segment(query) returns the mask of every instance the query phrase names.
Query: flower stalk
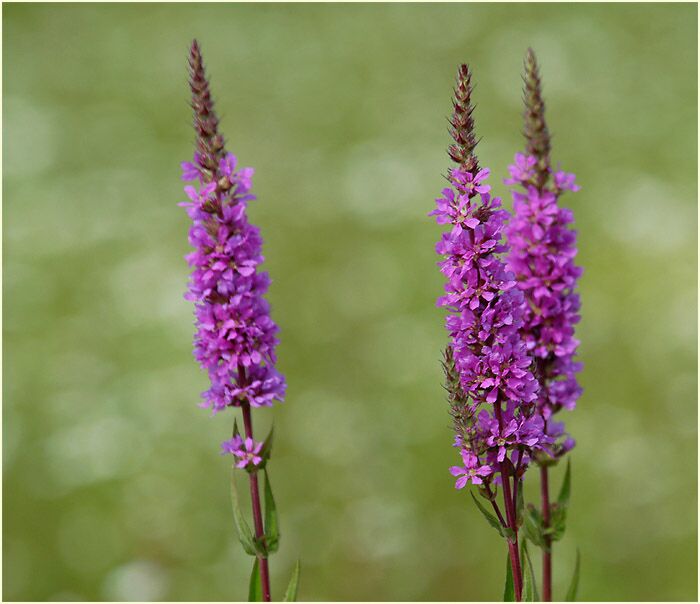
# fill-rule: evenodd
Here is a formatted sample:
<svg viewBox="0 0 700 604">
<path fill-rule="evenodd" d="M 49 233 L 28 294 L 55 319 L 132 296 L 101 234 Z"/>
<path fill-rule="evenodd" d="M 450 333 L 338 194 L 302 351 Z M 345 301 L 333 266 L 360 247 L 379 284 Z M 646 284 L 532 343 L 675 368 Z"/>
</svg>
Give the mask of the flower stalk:
<svg viewBox="0 0 700 604">
<path fill-rule="evenodd" d="M 551 169 L 551 141 L 545 118 L 545 107 L 537 59 L 532 49 L 528 49 L 524 62 L 523 87 L 525 154 L 516 154 L 515 161 L 509 168 L 511 178 L 505 180 L 506 184 L 519 186 L 521 190 L 513 190 L 514 216 L 507 229 L 508 240 L 511 248 L 508 265 L 525 297 L 521 334 L 530 352 L 536 359 L 536 376 L 539 386 L 537 410 L 542 419 L 548 444 L 534 459 L 540 467 L 540 516 L 533 519 L 536 533 L 531 537 L 542 549 L 542 577 L 544 602 L 552 600 L 552 542 L 562 536 L 565 525 L 565 509 L 555 520 L 549 492 L 549 469 L 576 444 L 565 431 L 563 423 L 555 421 L 553 416 L 563 409 L 573 409 L 581 392 L 576 376 L 582 365 L 573 360 L 579 343 L 574 337 L 574 326 L 579 320 L 580 301 L 575 288 L 582 269 L 574 264 L 576 234 L 567 227 L 574 221 L 571 211 L 559 207 L 558 199 L 565 190 L 578 191 L 574 175 Z"/>
<path fill-rule="evenodd" d="M 196 181 L 198 185 L 184 187 L 190 201 L 183 203 L 193 223 L 188 236 L 194 251 L 186 257 L 193 270 L 186 298 L 194 302 L 196 331 L 194 342 L 194 356 L 210 378 L 210 388 L 204 392 L 201 406 L 211 408 L 215 414 L 226 409 L 240 407 L 245 435 L 240 435 L 235 421 L 233 437 L 221 445 L 223 454 L 232 454 L 234 471 L 245 470 L 248 475 L 254 530 L 250 529 L 239 507 L 234 474 L 231 484 L 234 518 L 244 550 L 256 558 L 251 579 L 250 598 L 271 601 L 268 555 L 277 550 L 279 536 L 276 510 L 266 467 L 271 451 L 271 432 L 264 442 L 254 441 L 252 409 L 269 406 L 284 399 L 286 380 L 276 369 L 277 326 L 271 319 L 269 305 L 264 297 L 270 282 L 267 273 L 257 270 L 262 261 L 262 239 L 259 229 L 248 222 L 246 210 L 249 202 L 256 198 L 251 193 L 253 169 L 237 167 L 237 158 L 226 151 L 205 71 L 199 44 L 194 40 L 189 55 L 189 78 L 194 116 L 195 150 L 193 161 L 182 163 L 183 180 Z M 265 485 L 264 513 L 258 478 L 260 471 L 264 471 Z M 293 578 L 295 595 L 298 582 L 298 569 Z"/>
<path fill-rule="evenodd" d="M 467 65 L 461 65 L 458 70 L 449 130 L 454 142 L 448 149 L 449 157 L 458 165 L 450 170 L 447 179 L 449 184 L 436 201 L 437 208 L 431 213 L 439 224 L 451 226 L 436 245 L 436 251 L 444 258 L 438 265 L 447 279 L 444 296 L 438 300 L 438 305 L 448 310 L 446 325 L 450 338 L 443 363 L 450 408 L 456 435 L 454 445 L 459 451 L 463 465 L 450 468 L 457 490 L 471 482 L 490 503 L 497 516 L 492 515 L 474 498 L 477 505 L 489 522 L 507 541 L 516 599 L 521 600 L 523 586 L 518 537 L 520 522 L 517 503 L 518 483 L 533 456 L 547 445 L 542 418 L 537 412 L 538 383 L 532 371 L 533 363 L 519 332 L 523 322 L 524 299 L 505 263 L 506 246 L 502 235 L 509 214 L 501 208 L 501 199 L 491 196 L 488 181 L 489 169 L 480 169 L 475 149 L 478 142 L 474 128 L 471 73 Z M 502 486 L 503 514 L 497 503 L 496 486 Z"/>
<path fill-rule="evenodd" d="M 524 114 L 524 132 L 527 153 L 536 160 L 535 169 L 535 183 L 538 191 L 542 192 L 547 183 L 551 169 L 550 160 L 551 144 L 544 113 L 545 109 L 539 72 L 536 57 L 533 50 L 529 48 L 526 53 L 524 64 L 524 88 L 523 93 L 525 109 Z M 540 472 L 541 510 L 543 531 L 542 566 L 542 583 L 543 601 L 548 602 L 552 600 L 552 541 L 549 533 L 550 523 L 548 465 L 540 465 Z M 545 370 L 540 366 L 539 376 L 543 374 Z"/>
</svg>

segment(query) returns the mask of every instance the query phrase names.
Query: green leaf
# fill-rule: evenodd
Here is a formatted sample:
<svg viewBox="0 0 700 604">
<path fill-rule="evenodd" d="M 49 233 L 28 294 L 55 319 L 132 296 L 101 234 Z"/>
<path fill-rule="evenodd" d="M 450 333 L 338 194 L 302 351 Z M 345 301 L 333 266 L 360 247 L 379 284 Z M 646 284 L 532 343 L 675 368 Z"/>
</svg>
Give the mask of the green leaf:
<svg viewBox="0 0 700 604">
<path fill-rule="evenodd" d="M 262 461 L 259 467 L 264 468 L 271 455 L 273 441 L 274 425 L 272 425 L 270 431 L 263 444 L 260 454 Z"/>
<path fill-rule="evenodd" d="M 538 510 L 535 509 L 534 506 L 529 505 L 524 512 L 524 519 L 523 530 L 524 536 L 528 539 L 535 545 L 539 547 L 544 547 L 545 543 L 543 536 L 542 520 Z"/>
<path fill-rule="evenodd" d="M 523 574 L 523 601 L 540 601 L 534 571 L 525 540 L 523 540 L 521 547 L 521 565 L 524 571 Z"/>
<path fill-rule="evenodd" d="M 511 565 L 510 560 L 509 554 L 506 559 L 506 578 L 505 582 L 504 591 L 503 602 L 510 602 L 515 601 L 515 592 L 514 583 Z"/>
<path fill-rule="evenodd" d="M 259 561 L 256 556 L 250 578 L 249 589 L 249 593 L 248 602 L 259 602 L 263 601 L 262 586 L 261 578 L 259 570 Z"/>
<path fill-rule="evenodd" d="M 498 519 L 494 515 L 487 511 L 474 495 L 471 491 L 470 494 L 479 510 L 489 523 L 493 527 L 502 535 L 502 526 Z"/>
<path fill-rule="evenodd" d="M 522 601 L 527 602 L 534 602 L 533 587 L 533 583 L 529 572 L 527 572 L 526 564 L 524 562 L 524 556 L 521 556 L 521 568 L 523 568 L 523 584 Z"/>
<path fill-rule="evenodd" d="M 569 458 L 567 461 L 567 466 L 564 478 L 558 497 L 557 502 L 561 508 L 566 509 L 568 506 L 570 496 L 571 488 L 571 463 Z"/>
<path fill-rule="evenodd" d="M 277 551 L 279 544 L 279 536 L 278 515 L 271 487 L 267 470 L 265 468 L 264 473 L 264 487 L 265 499 L 264 520 L 265 538 L 268 552 L 271 553 Z"/>
<path fill-rule="evenodd" d="M 580 552 L 578 548 L 577 549 L 576 559 L 574 573 L 566 596 L 565 601 L 576 601 L 577 592 L 578 590 L 580 567 Z"/>
<path fill-rule="evenodd" d="M 247 554 L 254 556 L 259 552 L 255 551 L 260 548 L 256 546 L 256 542 L 253 537 L 253 534 L 241 511 L 235 480 L 235 471 L 232 471 L 231 478 L 231 496 L 234 520 L 239 540 Z"/>
<path fill-rule="evenodd" d="M 564 507 L 560 507 L 559 503 L 552 503 L 550 509 L 550 527 L 545 531 L 550 537 L 552 541 L 557 541 L 561 539 L 565 533 L 567 509 Z"/>
<path fill-rule="evenodd" d="M 234 422 L 233 429 L 232 437 L 235 438 L 236 436 L 240 436 L 240 432 L 237 423 L 237 418 L 234 418 Z"/>
<path fill-rule="evenodd" d="M 286 591 L 283 601 L 288 602 L 295 602 L 297 599 L 299 582 L 300 568 L 300 561 L 298 560 L 296 564 Z"/>
<path fill-rule="evenodd" d="M 523 483 L 520 482 L 516 498 L 516 525 L 518 528 L 522 525 L 523 521 L 524 499 L 523 495 L 524 487 Z"/>
<path fill-rule="evenodd" d="M 567 459 L 567 466 L 563 482 L 556 503 L 551 504 L 550 509 L 550 526 L 548 533 L 553 541 L 557 541 L 561 539 L 565 532 L 568 507 L 571 491 L 571 468 L 570 459 Z"/>
<path fill-rule="evenodd" d="M 470 494 L 476 505 L 484 517 L 486 518 L 490 525 L 498 531 L 500 535 L 508 539 L 513 539 L 515 535 L 514 531 L 508 527 L 503 527 L 497 517 L 487 511 L 483 505 L 477 499 L 471 491 Z"/>
</svg>

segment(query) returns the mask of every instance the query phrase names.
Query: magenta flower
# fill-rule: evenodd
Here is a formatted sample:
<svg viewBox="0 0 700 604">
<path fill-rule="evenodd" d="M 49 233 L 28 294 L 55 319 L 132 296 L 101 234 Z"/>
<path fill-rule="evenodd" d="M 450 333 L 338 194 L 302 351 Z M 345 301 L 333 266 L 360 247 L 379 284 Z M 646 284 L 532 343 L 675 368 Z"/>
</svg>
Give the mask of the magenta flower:
<svg viewBox="0 0 700 604">
<path fill-rule="evenodd" d="M 261 451 L 263 446 L 263 442 L 257 442 L 250 438 L 243 439 L 240 435 L 236 435 L 231 439 L 221 444 L 222 454 L 232 454 L 239 460 L 235 464 L 237 468 L 244 468 L 248 466 L 254 467 L 259 465 L 262 461 Z"/>
<path fill-rule="evenodd" d="M 504 180 L 505 184 L 509 185 L 516 184 L 522 181 L 534 179 L 535 175 L 535 167 L 537 163 L 536 158 L 519 153 L 520 154 L 516 154 L 514 164 L 510 165 L 508 168 L 511 175 L 511 178 Z"/>
<path fill-rule="evenodd" d="M 469 482 L 476 485 L 483 484 L 482 478 L 491 474 L 493 470 L 489 465 L 479 465 L 478 457 L 470 451 L 463 449 L 460 451 L 464 466 L 454 466 L 450 467 L 450 472 L 453 476 L 458 477 L 454 487 L 461 490 Z"/>
</svg>

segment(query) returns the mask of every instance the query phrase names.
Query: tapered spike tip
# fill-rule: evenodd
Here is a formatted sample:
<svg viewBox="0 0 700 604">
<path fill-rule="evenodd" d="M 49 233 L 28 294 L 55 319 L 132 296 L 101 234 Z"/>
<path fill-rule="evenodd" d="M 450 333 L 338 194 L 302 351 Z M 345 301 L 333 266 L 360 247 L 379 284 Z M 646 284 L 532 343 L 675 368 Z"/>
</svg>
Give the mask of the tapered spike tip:
<svg viewBox="0 0 700 604">
<path fill-rule="evenodd" d="M 528 154 L 534 156 L 538 162 L 535 167 L 537 178 L 537 184 L 540 189 L 544 187 L 549 177 L 550 165 L 551 140 L 545 118 L 545 106 L 543 98 L 541 80 L 536 56 L 532 48 L 528 48 L 525 55 L 523 80 L 524 84 L 523 92 L 524 110 L 524 133 L 526 140 L 526 149 Z"/>
<path fill-rule="evenodd" d="M 205 174 L 209 175 L 208 180 L 216 179 L 219 162 L 225 153 L 223 136 L 219 132 L 219 121 L 215 111 L 199 43 L 195 38 L 191 43 L 189 55 L 189 81 L 192 97 L 191 104 L 194 113 L 193 124 L 196 136 L 197 161 Z"/>
<path fill-rule="evenodd" d="M 452 160 L 459 165 L 459 169 L 476 174 L 478 170 L 478 162 L 475 152 L 475 148 L 478 142 L 474 130 L 474 121 L 472 115 L 474 108 L 471 98 L 473 90 L 471 82 L 471 72 L 467 64 L 460 64 L 457 73 L 453 104 L 453 113 L 450 119 L 450 133 L 455 142 L 448 149 L 448 153 Z"/>
</svg>

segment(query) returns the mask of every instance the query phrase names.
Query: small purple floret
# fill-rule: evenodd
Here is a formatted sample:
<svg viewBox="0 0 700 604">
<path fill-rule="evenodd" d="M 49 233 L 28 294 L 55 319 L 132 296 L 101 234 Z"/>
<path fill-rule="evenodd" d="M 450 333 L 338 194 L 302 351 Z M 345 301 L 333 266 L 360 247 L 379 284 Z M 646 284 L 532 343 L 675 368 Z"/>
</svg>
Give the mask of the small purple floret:
<svg viewBox="0 0 700 604">
<path fill-rule="evenodd" d="M 250 438 L 243 439 L 240 435 L 236 435 L 231 439 L 221 444 L 222 454 L 231 454 L 239 460 L 235 464 L 237 468 L 244 468 L 248 466 L 254 467 L 259 465 L 262 461 L 261 451 L 263 446 L 263 442 L 257 442 Z"/>
<path fill-rule="evenodd" d="M 464 466 L 452 466 L 449 471 L 453 476 L 458 477 L 455 485 L 456 489 L 462 489 L 469 482 L 476 485 L 483 483 L 482 477 L 490 475 L 493 471 L 491 467 L 487 465 L 479 465 L 479 461 L 477 456 L 469 450 L 463 449 L 460 451 Z"/>
</svg>

